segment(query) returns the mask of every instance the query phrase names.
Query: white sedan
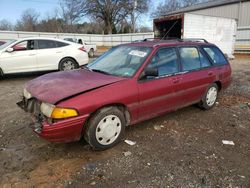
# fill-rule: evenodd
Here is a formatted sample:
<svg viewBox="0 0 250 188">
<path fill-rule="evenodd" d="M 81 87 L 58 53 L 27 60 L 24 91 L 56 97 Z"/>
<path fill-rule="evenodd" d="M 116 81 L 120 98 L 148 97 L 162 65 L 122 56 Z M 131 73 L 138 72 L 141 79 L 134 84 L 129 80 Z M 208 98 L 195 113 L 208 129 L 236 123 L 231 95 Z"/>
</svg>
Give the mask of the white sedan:
<svg viewBox="0 0 250 188">
<path fill-rule="evenodd" d="M 77 44 L 63 40 L 47 38 L 24 38 L 26 39 L 12 40 L 0 46 L 0 75 L 14 73 L 33 72 L 37 71 L 60 70 L 71 70 L 88 63 L 89 59 L 86 51 L 82 45 Z"/>
</svg>

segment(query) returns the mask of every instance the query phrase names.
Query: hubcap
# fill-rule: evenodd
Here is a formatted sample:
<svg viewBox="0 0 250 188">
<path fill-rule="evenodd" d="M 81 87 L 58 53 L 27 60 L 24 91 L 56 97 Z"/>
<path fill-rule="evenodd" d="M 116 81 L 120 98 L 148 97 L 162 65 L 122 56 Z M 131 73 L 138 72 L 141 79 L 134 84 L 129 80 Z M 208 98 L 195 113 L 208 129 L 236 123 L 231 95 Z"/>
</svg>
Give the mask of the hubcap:
<svg viewBox="0 0 250 188">
<path fill-rule="evenodd" d="M 117 139 L 121 132 L 121 122 L 119 118 L 117 116 L 113 115 L 109 115 L 105 117 L 99 122 L 99 123 L 96 129 L 96 138 L 99 143 L 103 145 L 107 145 L 111 144 Z"/>
<path fill-rule="evenodd" d="M 75 67 L 73 62 L 71 61 L 67 61 L 63 63 L 63 70 L 73 70 Z"/>
<path fill-rule="evenodd" d="M 206 100 L 208 106 L 212 106 L 215 102 L 217 98 L 217 93 L 218 93 L 216 88 L 214 87 L 212 87 L 208 90 Z"/>
</svg>

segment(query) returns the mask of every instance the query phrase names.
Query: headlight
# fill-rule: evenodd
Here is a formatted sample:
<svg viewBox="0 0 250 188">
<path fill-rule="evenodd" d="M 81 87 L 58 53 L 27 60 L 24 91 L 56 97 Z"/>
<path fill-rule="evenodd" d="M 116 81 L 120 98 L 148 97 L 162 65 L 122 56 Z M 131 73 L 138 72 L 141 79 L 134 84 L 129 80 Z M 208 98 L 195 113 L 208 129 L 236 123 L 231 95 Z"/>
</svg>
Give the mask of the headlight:
<svg viewBox="0 0 250 188">
<path fill-rule="evenodd" d="M 24 88 L 23 93 L 24 97 L 27 99 L 33 98 L 32 97 L 32 95 L 28 92 L 26 88 Z"/>
<path fill-rule="evenodd" d="M 78 112 L 75 109 L 61 108 L 55 106 L 47 103 L 42 103 L 41 106 L 41 112 L 46 116 L 50 118 L 57 119 L 62 119 L 78 116 Z"/>
</svg>

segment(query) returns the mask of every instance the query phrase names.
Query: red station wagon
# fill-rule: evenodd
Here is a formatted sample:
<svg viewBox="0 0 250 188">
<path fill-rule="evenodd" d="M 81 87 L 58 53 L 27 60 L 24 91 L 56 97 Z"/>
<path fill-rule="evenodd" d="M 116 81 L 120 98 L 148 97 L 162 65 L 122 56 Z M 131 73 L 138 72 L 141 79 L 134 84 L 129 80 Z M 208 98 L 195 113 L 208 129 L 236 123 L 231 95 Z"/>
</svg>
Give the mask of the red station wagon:
<svg viewBox="0 0 250 188">
<path fill-rule="evenodd" d="M 52 73 L 42 76 L 28 82 L 23 90 L 23 100 L 17 104 L 26 111 L 31 113 L 36 117 L 36 121 L 33 127 L 35 132 L 40 136 L 51 142 L 68 142 L 80 140 L 82 135 L 90 145 L 95 149 L 106 149 L 111 147 L 121 140 L 126 126 L 133 125 L 137 123 L 186 106 L 197 103 L 202 109 L 210 109 L 215 105 L 219 92 L 223 90 L 229 86 L 231 81 L 231 69 L 227 60 L 219 48 L 205 41 L 184 39 L 186 40 L 158 40 L 139 42 L 116 46 L 83 68 L 78 70 Z"/>
</svg>

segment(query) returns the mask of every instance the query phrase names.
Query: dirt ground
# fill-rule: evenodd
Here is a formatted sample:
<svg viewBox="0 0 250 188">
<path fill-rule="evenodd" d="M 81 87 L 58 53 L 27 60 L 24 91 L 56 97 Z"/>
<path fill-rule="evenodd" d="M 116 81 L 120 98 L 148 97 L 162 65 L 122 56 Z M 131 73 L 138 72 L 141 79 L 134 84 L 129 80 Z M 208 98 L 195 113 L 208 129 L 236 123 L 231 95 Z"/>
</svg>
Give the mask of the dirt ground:
<svg viewBox="0 0 250 188">
<path fill-rule="evenodd" d="M 215 108 L 209 111 L 202 111 L 194 105 L 175 112 L 127 128 L 125 138 L 137 142 L 133 147 L 123 141 L 112 149 L 100 152 L 95 152 L 83 141 L 67 144 L 55 144 L 47 142 L 37 137 L 28 126 L 31 122 L 30 117 L 21 110 L 15 104 L 19 99 L 24 83 L 40 75 L 9 76 L 0 82 L 0 104 L 1 109 L 0 116 L 0 187 L 143 187 L 250 187 L 250 106 L 246 105 L 250 102 L 250 59 L 238 59 L 231 62 L 234 80 L 230 88 L 225 92 L 221 93 L 219 101 Z M 222 140 L 234 141 L 235 145 L 223 145 Z"/>
</svg>

